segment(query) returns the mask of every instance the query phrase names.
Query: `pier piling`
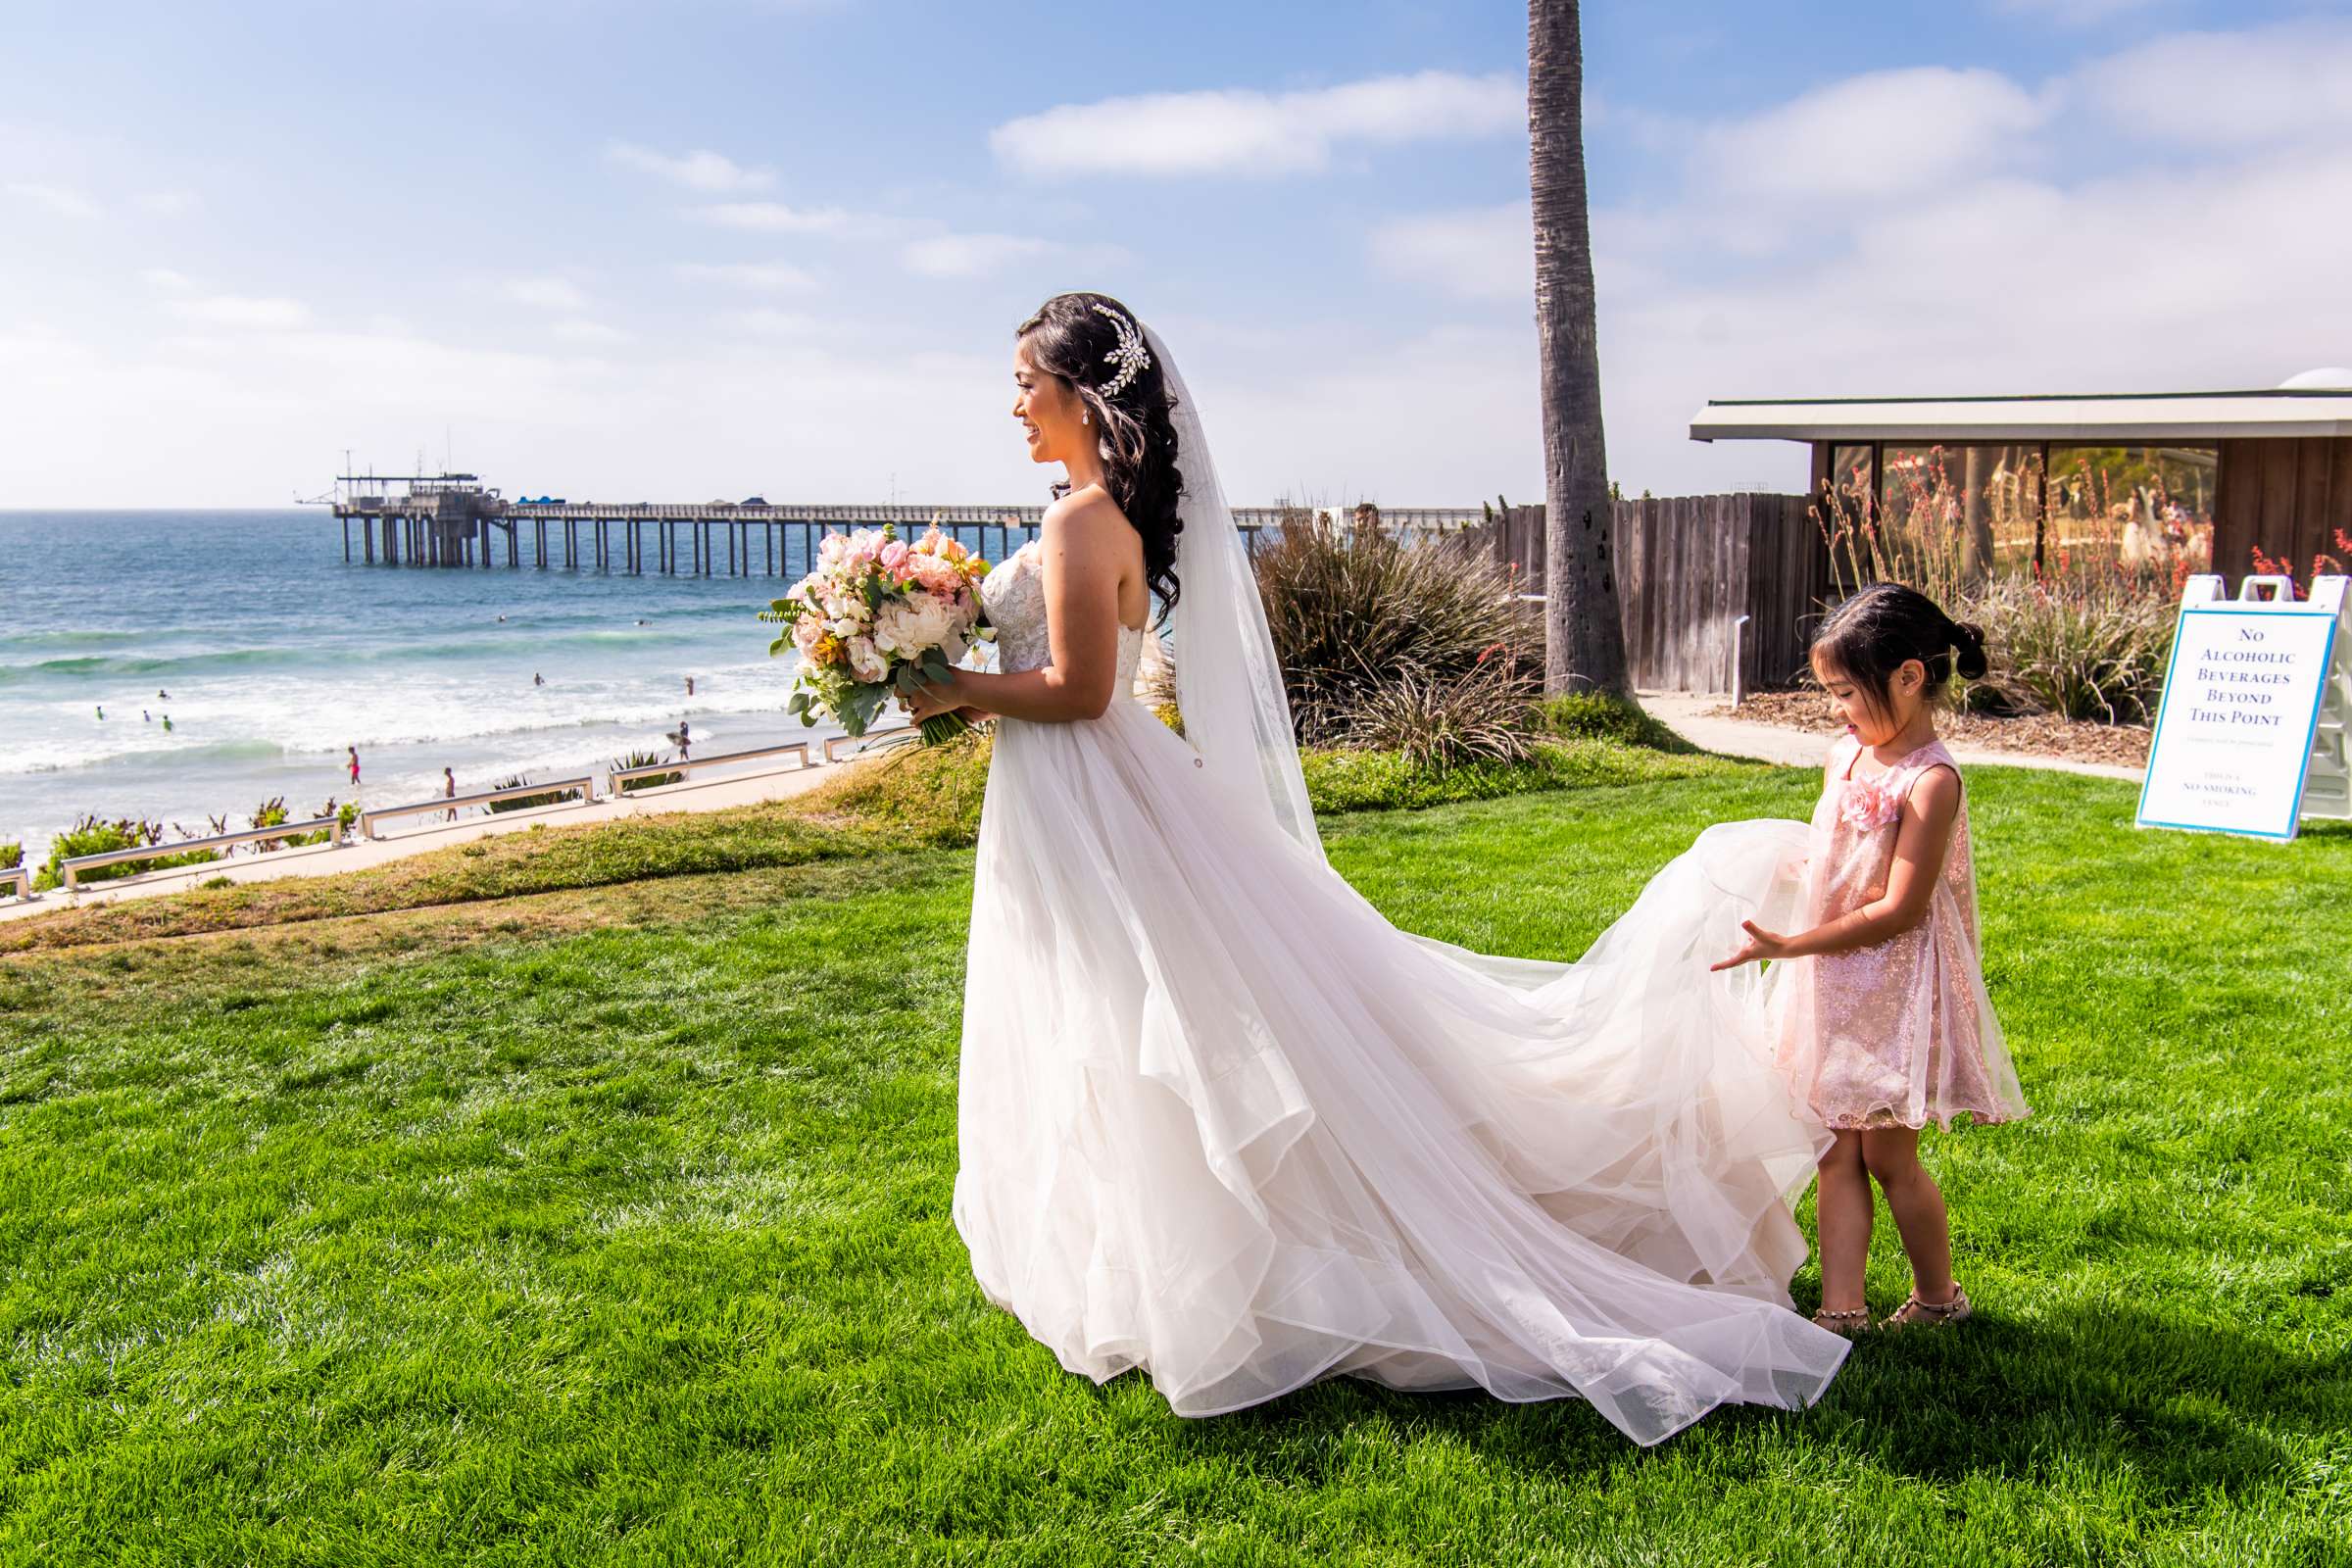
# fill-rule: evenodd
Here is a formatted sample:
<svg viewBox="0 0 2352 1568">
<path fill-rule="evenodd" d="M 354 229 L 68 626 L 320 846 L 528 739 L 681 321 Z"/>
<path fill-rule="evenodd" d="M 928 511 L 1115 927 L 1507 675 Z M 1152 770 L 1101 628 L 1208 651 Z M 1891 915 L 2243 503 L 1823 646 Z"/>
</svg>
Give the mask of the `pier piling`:
<svg viewBox="0 0 2352 1568">
<path fill-rule="evenodd" d="M 1042 507 L 771 505 L 757 498 L 740 504 L 573 503 L 549 498 L 511 500 L 481 485 L 476 474 L 405 475 L 342 474 L 333 507 L 343 533 L 344 560 L 352 563 L 351 526 L 358 522 L 362 558 L 367 564 L 493 568 L 495 531 L 506 534 L 505 564 L 513 570 L 522 564 L 521 523 L 531 519 L 534 566 L 547 570 L 555 564 L 549 522 L 561 526 L 564 569 L 714 577 L 719 542 L 712 529 L 723 527 L 728 577 L 790 576 L 809 570 L 824 535 L 890 523 L 910 540 L 933 523 L 995 562 L 1039 532 Z M 1383 509 L 1382 524 L 1411 533 L 1446 533 L 1483 521 L 1479 508 L 1463 509 Z M 1234 516 L 1246 537 L 1283 526 L 1293 514 L 1281 509 L 1242 509 Z M 755 564 L 751 529 L 760 528 L 762 558 Z"/>
</svg>

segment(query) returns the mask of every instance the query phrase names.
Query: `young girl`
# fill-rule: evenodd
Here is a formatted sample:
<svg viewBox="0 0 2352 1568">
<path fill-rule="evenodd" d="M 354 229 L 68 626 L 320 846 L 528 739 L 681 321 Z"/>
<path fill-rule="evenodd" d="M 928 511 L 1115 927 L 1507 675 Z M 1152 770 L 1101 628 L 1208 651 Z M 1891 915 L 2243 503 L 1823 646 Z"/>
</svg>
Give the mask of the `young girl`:
<svg viewBox="0 0 2352 1568">
<path fill-rule="evenodd" d="M 1918 1132 L 1932 1118 L 1946 1130 L 1960 1111 L 1987 1124 L 2028 1114 L 1982 979 L 1977 911 L 1964 789 L 1955 763 L 1935 734 L 1934 708 L 1953 671 L 1971 679 L 1985 672 L 1982 636 L 1910 588 L 1879 583 L 1846 600 L 1824 623 L 1811 648 L 1813 670 L 1849 729 L 1832 749 L 1813 824 L 1801 905 L 1808 927 L 1786 937 L 1743 921 L 1750 940 L 1718 969 L 1761 958 L 1788 964 L 1778 988 L 1778 1058 L 1800 1102 L 1836 1138 L 1819 1164 L 1818 1222 L 1824 1300 L 1814 1322 L 1842 1333 L 1868 1326 L 1863 1275 L 1874 1217 L 1873 1177 L 1888 1202 L 1913 1273 L 1912 1293 L 1884 1326 L 1958 1323 L 1972 1308 L 1951 1271 L 1945 1207 L 1938 1188 L 1918 1159 Z"/>
</svg>

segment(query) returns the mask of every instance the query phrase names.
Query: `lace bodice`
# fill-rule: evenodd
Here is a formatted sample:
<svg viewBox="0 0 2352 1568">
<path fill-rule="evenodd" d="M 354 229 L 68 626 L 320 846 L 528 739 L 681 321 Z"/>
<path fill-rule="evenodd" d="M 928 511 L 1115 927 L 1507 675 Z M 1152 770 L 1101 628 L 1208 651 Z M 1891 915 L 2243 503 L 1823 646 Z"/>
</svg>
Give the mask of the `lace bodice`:
<svg viewBox="0 0 2352 1568">
<path fill-rule="evenodd" d="M 982 603 L 997 633 L 998 668 L 1004 672 L 1018 672 L 1044 667 L 1051 660 L 1042 567 L 1033 543 L 1019 549 L 989 572 L 980 589 Z M 1131 687 L 1138 667 L 1146 634 L 1143 629 L 1122 626 L 1119 631 L 1117 688 L 1123 692 Z"/>
</svg>

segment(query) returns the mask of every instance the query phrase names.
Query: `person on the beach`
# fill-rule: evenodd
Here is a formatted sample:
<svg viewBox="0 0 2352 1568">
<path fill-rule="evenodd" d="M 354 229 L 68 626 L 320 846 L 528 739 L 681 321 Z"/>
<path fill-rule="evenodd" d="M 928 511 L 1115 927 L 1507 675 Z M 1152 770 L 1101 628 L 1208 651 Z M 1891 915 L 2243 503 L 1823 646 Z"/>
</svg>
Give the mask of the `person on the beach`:
<svg viewBox="0 0 2352 1568">
<path fill-rule="evenodd" d="M 99 721 L 103 721 L 105 717 L 102 704 L 96 707 L 96 716 Z"/>
<path fill-rule="evenodd" d="M 454 777 L 454 770 L 446 765 L 444 771 L 445 781 L 444 798 L 453 800 L 458 792 Z M 457 820 L 458 814 L 453 806 L 447 812 L 447 819 L 453 822 Z"/>
<path fill-rule="evenodd" d="M 535 687 L 543 687 L 545 683 L 543 675 L 539 673 L 535 672 L 533 678 Z"/>
<path fill-rule="evenodd" d="M 1979 916 L 1965 793 L 1956 763 L 1936 736 L 1934 709 L 1951 676 L 1981 678 L 1986 667 L 1982 634 L 1908 586 L 1875 584 L 1844 601 L 1812 641 L 1812 670 L 1849 726 L 1829 757 L 1801 886 L 1803 930 L 1783 936 L 1743 920 L 1748 941 L 1717 970 L 1761 958 L 1789 968 L 1780 985 L 1776 1055 L 1798 1103 L 1836 1139 L 1818 1162 L 1822 1307 L 1814 1323 L 1848 1335 L 1869 1326 L 1863 1280 L 1874 1217 L 1873 1179 L 1887 1201 L 1913 1273 L 1910 1297 L 1882 1326 L 1949 1325 L 1969 1316 L 1972 1303 L 1953 1276 L 1945 1200 L 1917 1153 L 1920 1132 L 1931 1119 L 1947 1131 L 1963 1111 L 1979 1124 L 2016 1120 L 2029 1112 L 1982 977 Z"/>
<path fill-rule="evenodd" d="M 685 677 L 685 695 L 691 699 L 695 694 L 695 682 L 693 676 L 689 675 Z"/>
<path fill-rule="evenodd" d="M 356 751 L 356 747 L 347 747 L 347 765 L 350 782 L 355 793 L 359 788 L 361 779 L 361 763 Z"/>
<path fill-rule="evenodd" d="M 168 712 L 162 719 L 162 727 L 168 733 L 172 731 L 173 727 L 172 722 Z"/>
<path fill-rule="evenodd" d="M 152 716 L 150 710 L 142 709 L 142 718 L 143 722 L 152 722 Z"/>
</svg>

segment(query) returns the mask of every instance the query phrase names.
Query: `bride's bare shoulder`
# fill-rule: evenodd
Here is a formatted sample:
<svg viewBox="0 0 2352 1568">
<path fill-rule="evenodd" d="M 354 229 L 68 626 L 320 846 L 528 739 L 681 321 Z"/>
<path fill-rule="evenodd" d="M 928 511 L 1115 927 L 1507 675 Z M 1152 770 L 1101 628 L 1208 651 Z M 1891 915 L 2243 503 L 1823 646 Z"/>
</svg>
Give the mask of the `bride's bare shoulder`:
<svg viewBox="0 0 2352 1568">
<path fill-rule="evenodd" d="M 1130 531 L 1125 515 L 1105 490 L 1092 485 L 1055 500 L 1046 509 L 1041 521 L 1041 533 L 1067 548 L 1087 540 L 1113 543 Z"/>
</svg>

